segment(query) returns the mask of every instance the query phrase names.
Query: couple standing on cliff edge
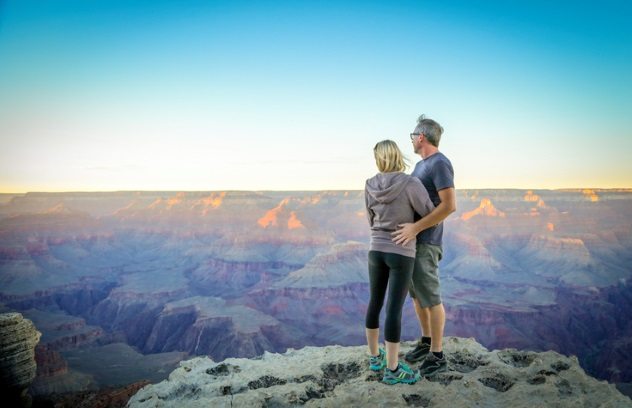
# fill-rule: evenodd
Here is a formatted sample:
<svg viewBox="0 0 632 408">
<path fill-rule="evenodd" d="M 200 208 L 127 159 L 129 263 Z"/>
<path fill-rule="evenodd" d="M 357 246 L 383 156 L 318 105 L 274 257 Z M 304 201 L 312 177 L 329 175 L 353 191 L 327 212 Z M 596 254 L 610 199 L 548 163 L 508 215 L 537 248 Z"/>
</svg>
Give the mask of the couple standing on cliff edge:
<svg viewBox="0 0 632 408">
<path fill-rule="evenodd" d="M 438 262 L 442 259 L 443 222 L 456 208 L 453 167 L 447 157 L 437 150 L 444 129 L 435 121 L 421 115 L 414 130 L 410 135 L 413 151 L 422 157 L 410 175 L 404 173 L 407 167 L 402 153 L 395 142 L 388 140 L 378 142 L 373 150 L 379 173 L 365 182 L 365 203 L 371 231 L 371 240 L 368 257 L 370 288 L 370 299 L 366 315 L 366 334 L 370 356 L 369 361 L 370 369 L 374 371 L 384 370 L 383 382 L 388 384 L 405 383 L 414 383 L 422 377 L 430 377 L 439 372 L 447 370 L 447 362 L 442 350 L 442 342 L 445 323 L 445 311 L 441 300 Z M 421 328 L 421 337 L 414 349 L 405 355 L 405 359 L 412 363 L 420 362 L 418 369 L 414 370 L 398 359 L 400 341 L 402 309 L 408 292 L 411 296 Z M 379 316 L 388 290 L 384 334 L 386 351 L 379 347 Z"/>
</svg>

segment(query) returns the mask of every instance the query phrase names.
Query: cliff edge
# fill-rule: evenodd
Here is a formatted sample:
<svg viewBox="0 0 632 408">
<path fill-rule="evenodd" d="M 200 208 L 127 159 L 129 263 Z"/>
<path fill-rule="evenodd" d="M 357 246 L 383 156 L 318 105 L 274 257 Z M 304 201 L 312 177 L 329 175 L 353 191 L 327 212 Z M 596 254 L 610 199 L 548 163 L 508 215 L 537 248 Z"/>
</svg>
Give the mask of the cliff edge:
<svg viewBox="0 0 632 408">
<path fill-rule="evenodd" d="M 444 347 L 449 363 L 449 371 L 411 385 L 386 385 L 381 382 L 381 374 L 370 372 L 365 346 L 345 347 L 339 346 L 309 347 L 280 354 L 266 353 L 260 357 L 250 359 L 230 358 L 218 363 L 203 356 L 182 362 L 164 382 L 143 387 L 127 402 L 129 408 L 170 407 L 280 407 L 308 406 L 315 407 L 363 407 L 378 406 L 403 407 L 554 407 L 632 407 L 632 400 L 620 393 L 614 385 L 587 376 L 575 357 L 567 357 L 551 351 L 539 353 L 512 349 L 489 351 L 473 339 L 446 337 Z M 414 347 L 414 342 L 402 343 L 402 353 Z"/>
<path fill-rule="evenodd" d="M 33 404 L 31 397 L 27 394 L 28 388 L 36 374 L 35 347 L 39 341 L 41 334 L 35 327 L 31 321 L 23 318 L 21 313 L 1 313 L 0 318 L 0 395 L 4 403 L 11 407 L 29 407 Z"/>
</svg>

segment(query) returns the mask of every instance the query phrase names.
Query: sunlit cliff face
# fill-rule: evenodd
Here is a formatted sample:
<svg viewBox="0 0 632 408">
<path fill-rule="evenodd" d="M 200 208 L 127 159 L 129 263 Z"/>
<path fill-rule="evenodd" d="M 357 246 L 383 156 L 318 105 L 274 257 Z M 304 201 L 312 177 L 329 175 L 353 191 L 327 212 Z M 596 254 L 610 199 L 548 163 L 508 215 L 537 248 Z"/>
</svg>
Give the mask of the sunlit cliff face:
<svg viewBox="0 0 632 408">
<path fill-rule="evenodd" d="M 303 224 L 301 222 L 297 217 L 295 212 L 293 211 L 292 211 L 288 220 L 287 225 L 288 229 L 293 229 L 304 228 Z"/>
<path fill-rule="evenodd" d="M 589 200 L 592 202 L 597 202 L 599 201 L 599 197 L 594 190 L 590 189 L 584 189 L 583 191 L 582 189 L 582 194 Z"/>
<path fill-rule="evenodd" d="M 221 205 L 223 200 L 226 195 L 226 192 L 220 192 L 218 193 L 213 193 L 207 197 L 202 199 L 201 202 L 206 206 L 208 206 L 212 208 L 219 208 Z"/>
<path fill-rule="evenodd" d="M 538 195 L 533 193 L 534 192 L 530 190 L 526 193 L 525 193 L 524 197 L 523 197 L 525 201 L 530 202 L 536 202 L 541 199 L 540 198 Z"/>
<path fill-rule="evenodd" d="M 278 226 L 278 214 L 282 211 L 284 206 L 288 203 L 288 199 L 283 199 L 278 206 L 266 212 L 267 213 L 256 222 L 263 228 L 266 228 L 270 226 Z"/>
<path fill-rule="evenodd" d="M 59 203 L 45 211 L 44 214 L 66 214 L 71 212 L 63 203 Z"/>
<path fill-rule="evenodd" d="M 480 215 L 490 217 L 505 217 L 505 213 L 495 208 L 490 199 L 486 198 L 483 198 L 480 203 L 479 207 L 471 211 L 465 213 L 460 216 L 462 220 L 466 221 L 476 216 Z"/>
<path fill-rule="evenodd" d="M 281 224 L 280 218 L 283 218 L 287 214 L 286 208 L 289 202 L 289 198 L 285 198 L 280 202 L 278 206 L 266 212 L 266 214 L 257 221 L 258 225 L 262 228 L 267 228 L 271 226 L 280 226 Z M 304 228 L 304 226 L 297 216 L 295 212 L 291 211 L 287 220 L 287 228 L 291 230 L 293 229 Z"/>
<path fill-rule="evenodd" d="M 203 208 L 202 213 L 203 216 L 208 216 L 209 212 L 218 208 L 221 207 L 223 200 L 226 195 L 226 192 L 220 192 L 218 193 L 213 193 L 208 196 L 200 200 L 199 203 Z"/>
<path fill-rule="evenodd" d="M 167 200 L 167 209 L 169 209 L 182 203 L 186 197 L 186 193 L 182 192 L 178 192 L 175 196 L 168 199 Z"/>
<path fill-rule="evenodd" d="M 546 208 L 546 205 L 542 198 L 538 195 L 533 193 L 533 191 L 529 190 L 523 197 L 524 201 L 537 203 L 535 207 L 531 210 L 537 212 L 537 208 Z"/>
<path fill-rule="evenodd" d="M 173 196 L 165 199 L 159 198 L 157 199 L 148 206 L 148 209 L 155 210 L 168 210 L 184 209 L 182 210 L 202 209 L 202 215 L 207 215 L 209 211 L 219 208 L 222 204 L 223 200 L 226 196 L 226 192 L 215 192 L 206 197 L 199 199 L 192 199 L 184 192 L 180 192 Z M 124 209 L 132 209 L 134 205 L 130 205 Z"/>
</svg>

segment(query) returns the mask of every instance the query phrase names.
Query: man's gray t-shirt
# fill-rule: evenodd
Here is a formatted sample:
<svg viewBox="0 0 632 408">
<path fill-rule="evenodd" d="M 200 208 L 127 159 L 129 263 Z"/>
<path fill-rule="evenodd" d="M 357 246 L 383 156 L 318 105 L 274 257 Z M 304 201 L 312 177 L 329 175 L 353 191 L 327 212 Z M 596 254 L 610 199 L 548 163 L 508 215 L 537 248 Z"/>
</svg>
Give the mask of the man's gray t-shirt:
<svg viewBox="0 0 632 408">
<path fill-rule="evenodd" d="M 439 205 L 441 201 L 438 192 L 439 191 L 446 188 L 454 188 L 454 172 L 451 163 L 447 157 L 439 151 L 423 160 L 419 161 L 415 167 L 411 175 L 420 179 L 427 191 L 431 200 L 435 206 Z M 423 231 L 417 235 L 417 244 L 421 243 L 437 245 L 442 245 L 443 227 L 443 221 L 437 225 Z"/>
</svg>

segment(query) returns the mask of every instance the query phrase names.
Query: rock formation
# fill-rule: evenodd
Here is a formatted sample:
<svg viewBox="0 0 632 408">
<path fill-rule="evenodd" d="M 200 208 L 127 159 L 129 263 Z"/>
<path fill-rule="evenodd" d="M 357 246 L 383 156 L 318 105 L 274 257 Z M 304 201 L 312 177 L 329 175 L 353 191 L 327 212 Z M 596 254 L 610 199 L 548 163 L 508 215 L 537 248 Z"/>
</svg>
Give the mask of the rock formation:
<svg viewBox="0 0 632 408">
<path fill-rule="evenodd" d="M 107 387 L 97 390 L 90 390 L 75 392 L 54 393 L 47 395 L 37 395 L 33 396 L 33 407 L 54 407 L 63 408 L 67 407 L 78 408 L 109 408 L 124 407 L 129 398 L 137 392 L 142 387 L 151 382 L 144 380 L 119 388 Z"/>
<path fill-rule="evenodd" d="M 180 367 L 172 372 L 168 380 L 144 387 L 129 400 L 128 408 L 169 407 L 291 407 L 295 406 L 344 407 L 390 406 L 451 407 L 632 407 L 632 400 L 618 392 L 614 385 L 587 376 L 574 357 L 567 357 L 551 351 L 539 353 L 510 349 L 489 351 L 472 339 L 448 337 L 443 344 L 449 363 L 449 371 L 438 374 L 430 380 L 424 379 L 413 385 L 386 385 L 381 382 L 381 374 L 370 371 L 365 346 L 345 347 L 339 346 L 309 347 L 280 354 L 267 353 L 256 359 L 227 359 L 220 363 L 201 357 L 181 362 Z M 402 352 L 408 351 L 415 343 L 403 343 Z"/>
<path fill-rule="evenodd" d="M 34 356 L 34 349 L 41 335 L 30 320 L 26 319 L 19 313 L 2 313 L 0 317 L 0 395 L 2 395 L 3 405 L 8 406 L 31 406 L 31 399 L 27 392 L 29 386 L 36 374 L 36 364 Z"/>
</svg>

